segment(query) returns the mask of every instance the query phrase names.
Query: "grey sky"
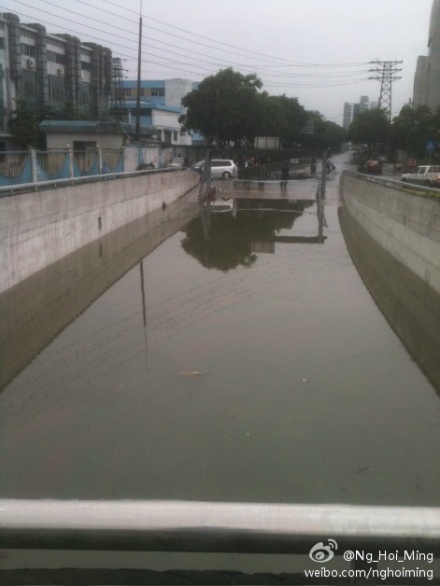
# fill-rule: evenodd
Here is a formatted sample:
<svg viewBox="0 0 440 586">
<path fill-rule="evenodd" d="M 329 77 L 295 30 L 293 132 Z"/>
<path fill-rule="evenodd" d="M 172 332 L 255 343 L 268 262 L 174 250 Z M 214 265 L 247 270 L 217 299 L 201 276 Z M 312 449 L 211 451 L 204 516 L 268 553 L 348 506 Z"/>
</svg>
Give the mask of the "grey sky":
<svg viewBox="0 0 440 586">
<path fill-rule="evenodd" d="M 403 60 L 401 78 L 393 84 L 393 115 L 397 114 L 412 95 L 417 56 L 428 54 L 428 29 L 432 0 L 291 0 L 159 0 L 142 0 L 143 30 L 142 77 L 149 79 L 183 77 L 197 81 L 226 67 L 231 67 L 243 73 L 257 73 L 263 81 L 265 90 L 272 95 L 283 94 L 296 98 L 308 110 L 318 110 L 328 119 L 341 125 L 344 101 L 358 102 L 362 94 L 375 101 L 379 94 L 380 82 L 368 80 L 371 60 Z M 35 22 L 45 24 L 48 33 L 70 33 L 85 41 L 93 41 L 111 48 L 114 56 L 123 58 L 127 77 L 132 80 L 136 78 L 138 28 L 141 0 L 4 0 L 0 0 L 0 10 L 17 13 L 22 23 Z"/>
</svg>

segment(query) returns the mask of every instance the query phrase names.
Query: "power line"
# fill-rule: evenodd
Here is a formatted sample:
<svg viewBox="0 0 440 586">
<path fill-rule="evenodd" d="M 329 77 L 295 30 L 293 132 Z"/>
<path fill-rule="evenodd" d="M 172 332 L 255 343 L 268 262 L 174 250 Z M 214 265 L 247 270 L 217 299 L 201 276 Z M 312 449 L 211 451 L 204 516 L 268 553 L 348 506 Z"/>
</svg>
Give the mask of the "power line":
<svg viewBox="0 0 440 586">
<path fill-rule="evenodd" d="M 269 66 L 286 67 L 325 68 L 348 68 L 353 67 L 366 66 L 367 62 L 355 63 L 328 64 L 312 63 L 304 63 L 282 59 L 230 45 L 209 38 L 163 22 L 150 17 L 145 17 L 146 19 L 158 22 L 173 29 L 179 30 L 191 35 L 197 37 L 234 49 L 234 51 L 222 51 L 238 56 L 249 58 L 250 55 L 259 57 L 263 56 L 270 59 L 278 61 L 278 63 L 268 63 Z M 178 36 L 177 37 L 187 42 L 194 43 L 208 48 L 218 52 L 218 48 L 205 43 L 201 43 L 193 38 Z M 173 47 L 181 51 L 183 50 L 188 53 L 194 52 L 199 56 L 199 52 L 194 51 L 156 39 L 149 37 L 153 42 Z M 108 24 L 113 28 L 124 33 L 124 36 L 118 35 L 112 35 L 122 38 L 126 41 L 126 34 L 132 35 L 135 34 L 132 30 L 125 29 L 116 25 Z M 142 25 L 147 29 L 156 31 L 162 34 L 170 35 L 176 39 L 176 34 L 146 25 Z M 135 21 L 128 19 L 106 9 L 106 13 L 122 18 L 131 24 L 136 25 Z M 83 17 L 83 14 L 64 7 L 63 11 Z M 39 1 L 59 9 L 59 6 L 48 0 L 41 0 Z M 103 30 L 80 23 L 76 23 L 99 32 L 104 32 Z M 34 7 L 20 0 L 14 1 L 30 8 Z M 58 16 L 49 11 L 41 10 L 41 11 L 58 19 Z M 77 3 L 83 4 L 90 8 L 90 4 L 81 0 L 76 0 Z M 102 25 L 102 21 L 89 16 L 88 21 L 92 20 L 98 22 Z M 237 54 L 237 49 L 250 54 L 251 55 Z M 110 4 L 114 6 L 119 6 L 111 1 L 106 1 L 106 5 Z M 123 9 L 129 12 L 136 13 L 129 9 Z M 253 67 L 249 65 L 240 65 L 243 67 Z"/>
<path fill-rule="evenodd" d="M 289 64 L 301 67 L 345 67 L 364 66 L 368 65 L 368 62 L 330 64 L 308 63 L 289 60 L 282 58 L 276 57 L 253 51 L 240 47 L 222 42 L 179 27 L 170 24 L 152 17 L 144 16 L 145 20 L 150 20 L 171 28 L 177 30 L 187 33 L 194 37 L 198 37 L 233 49 L 247 52 L 258 57 L 266 57 L 289 65 Z M 109 4 L 119 8 L 120 6 L 110 0 L 105 0 L 105 5 Z M 78 2 L 85 4 L 89 7 L 89 4 L 83 0 L 75 0 Z M 135 11 L 129 9 L 125 9 L 130 12 L 135 13 Z"/>
<path fill-rule="evenodd" d="M 287 60 L 245 49 L 238 49 L 247 54 L 240 54 L 236 51 L 226 51 L 237 57 L 252 59 L 256 56 L 274 60 L 271 62 L 258 62 L 258 65 L 234 62 L 230 63 L 222 57 L 212 57 L 200 51 L 154 38 L 151 33 L 147 36 L 150 49 L 142 48 L 142 60 L 151 67 L 158 66 L 196 78 L 215 74 L 219 69 L 233 67 L 245 73 L 256 73 L 262 80 L 266 88 L 312 89 L 339 87 L 362 83 L 369 80 L 365 76 L 368 71 L 360 69 L 368 63 L 347 63 L 333 64 L 305 63 Z M 83 13 L 79 13 L 64 6 L 62 10 L 69 22 L 69 27 L 53 23 L 47 23 L 82 37 L 84 33 L 72 29 L 72 23 L 92 31 L 94 40 L 117 48 L 117 55 L 128 60 L 134 65 L 135 61 L 137 36 L 133 29 L 115 24 L 104 24 L 113 31 L 103 29 L 104 22 L 89 15 L 87 19 L 88 24 L 71 19 L 70 14 L 83 17 Z M 193 33 L 150 17 L 145 18 L 165 26 L 220 45 L 222 52 L 226 53 L 223 47 L 235 48 L 235 46 Z M 176 34 L 143 25 L 148 31 L 153 30 L 162 34 L 171 35 L 175 40 Z M 220 48 L 204 43 L 199 44 L 210 51 L 219 52 Z M 109 13 L 134 26 L 136 22 L 130 18 Z M 39 10 L 55 19 L 62 18 L 48 10 Z M 167 46 L 167 57 L 154 51 L 155 47 L 159 50 Z M 13 1 L 34 10 L 34 6 L 20 0 Z M 40 0 L 43 4 L 61 9 L 55 4 L 47 0 Z M 180 35 L 177 38 L 186 42 L 194 41 Z M 106 0 L 106 5 L 122 7 L 113 2 Z M 136 14 L 138 13 L 123 7 L 124 12 Z M 81 4 L 90 5 L 82 0 L 75 0 Z M 178 55 L 179 59 L 169 58 L 170 55 Z M 104 37 L 111 34 L 111 42 Z M 100 26 L 91 26 L 95 21 Z M 304 69 L 296 73 L 295 68 Z M 120 38 L 124 43 L 117 42 Z M 305 67 L 310 71 L 304 72 Z M 26 18 L 30 18 L 22 13 Z"/>
</svg>

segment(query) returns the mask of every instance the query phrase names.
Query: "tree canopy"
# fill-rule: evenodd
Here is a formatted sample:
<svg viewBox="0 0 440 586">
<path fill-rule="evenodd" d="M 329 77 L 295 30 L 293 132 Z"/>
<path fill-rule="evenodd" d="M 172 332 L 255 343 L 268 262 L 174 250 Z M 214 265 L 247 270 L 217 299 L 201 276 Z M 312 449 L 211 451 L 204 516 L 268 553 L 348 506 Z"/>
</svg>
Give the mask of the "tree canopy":
<svg viewBox="0 0 440 586">
<path fill-rule="evenodd" d="M 253 136 L 254 121 L 257 110 L 257 101 L 258 89 L 262 87 L 262 82 L 255 74 L 243 75 L 230 69 L 226 69 L 213 76 L 206 77 L 196 89 L 185 96 L 182 101 L 183 106 L 187 108 L 187 112 L 180 119 L 184 130 L 201 132 L 209 142 L 223 143 L 233 141 L 251 140 Z"/>
<path fill-rule="evenodd" d="M 387 146 L 390 134 L 390 123 L 387 115 L 385 111 L 379 108 L 375 108 L 360 113 L 355 117 L 348 130 L 347 138 L 352 141 L 358 144 L 366 144 L 370 152 L 382 146 Z"/>
<path fill-rule="evenodd" d="M 20 148 L 39 147 L 44 148 L 45 142 L 45 138 L 39 131 L 39 124 L 44 120 L 54 119 L 69 120 L 83 120 L 90 119 L 90 114 L 84 111 L 78 110 L 72 102 L 66 101 L 60 109 L 47 105 L 35 109 L 25 98 L 17 101 L 16 109 L 13 113 L 13 117 L 8 121 L 8 129 L 13 137 L 15 142 Z"/>
<path fill-rule="evenodd" d="M 278 136 L 284 145 L 290 147 L 300 141 L 301 133 L 309 115 L 296 98 L 289 98 L 285 96 L 271 96 L 266 92 L 260 92 L 263 82 L 254 74 L 244 75 L 230 68 L 218 72 L 202 81 L 198 87 L 183 98 L 182 103 L 188 110 L 180 118 L 184 130 L 199 132 L 211 143 L 222 144 L 233 142 L 243 144 L 251 144 L 256 136 Z"/>
<path fill-rule="evenodd" d="M 26 102 L 20 100 L 17 104 L 17 108 L 14 113 L 14 117 L 9 121 L 8 126 L 10 132 L 18 146 L 25 149 L 37 146 L 39 137 L 38 130 L 38 124 L 40 121 L 38 114 L 27 106 Z"/>
<path fill-rule="evenodd" d="M 404 151 L 408 157 L 419 159 L 428 158 L 428 153 L 427 145 L 430 144 L 433 150 L 429 151 L 431 157 L 440 146 L 440 108 L 433 112 L 425 105 L 413 110 L 412 105 L 405 105 L 391 123 L 384 112 L 380 110 L 369 110 L 358 114 L 350 126 L 348 133 L 348 138 L 358 144 L 367 144 L 370 152 L 377 151 L 380 147 L 383 152 L 389 151 L 394 154 L 399 150 Z"/>
<path fill-rule="evenodd" d="M 311 112 L 309 115 L 309 120 L 313 125 L 313 133 L 305 134 L 301 137 L 301 141 L 305 148 L 315 150 L 325 150 L 336 151 L 340 150 L 342 144 L 346 139 L 346 130 L 337 124 L 333 122 L 325 120 L 319 112 Z"/>
<path fill-rule="evenodd" d="M 429 141 L 436 145 L 440 142 L 440 109 L 433 113 L 428 107 L 422 106 L 415 110 L 411 106 L 407 105 L 401 109 L 399 116 L 394 118 L 391 133 L 391 146 L 395 149 L 401 149 L 407 152 L 408 154 L 417 158 L 422 157 L 426 154 L 426 146 Z"/>
</svg>

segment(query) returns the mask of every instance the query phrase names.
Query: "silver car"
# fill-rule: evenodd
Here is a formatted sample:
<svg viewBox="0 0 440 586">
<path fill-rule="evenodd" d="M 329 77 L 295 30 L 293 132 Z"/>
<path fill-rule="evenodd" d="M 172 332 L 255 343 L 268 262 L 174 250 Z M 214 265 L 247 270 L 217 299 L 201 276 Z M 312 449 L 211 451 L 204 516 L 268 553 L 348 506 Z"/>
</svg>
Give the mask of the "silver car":
<svg viewBox="0 0 440 586">
<path fill-rule="evenodd" d="M 211 165 L 211 176 L 215 178 L 237 178 L 238 174 L 238 168 L 233 160 L 223 159 L 213 159 L 210 161 Z M 205 160 L 201 160 L 196 163 L 193 167 L 193 169 L 199 172 L 203 171 L 205 163 Z"/>
</svg>

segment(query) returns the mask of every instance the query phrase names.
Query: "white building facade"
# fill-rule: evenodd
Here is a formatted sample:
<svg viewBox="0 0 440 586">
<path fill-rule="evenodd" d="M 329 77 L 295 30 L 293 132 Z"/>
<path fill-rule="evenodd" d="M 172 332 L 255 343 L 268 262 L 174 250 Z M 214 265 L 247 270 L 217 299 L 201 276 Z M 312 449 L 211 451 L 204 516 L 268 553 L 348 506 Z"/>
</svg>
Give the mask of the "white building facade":
<svg viewBox="0 0 440 586">
<path fill-rule="evenodd" d="M 182 132 L 179 117 L 186 111 L 182 105 L 182 98 L 196 88 L 197 84 L 187 79 L 176 78 L 165 80 L 140 80 L 140 99 L 139 103 L 140 113 L 140 124 L 146 127 L 151 126 L 156 139 L 174 146 L 188 146 L 194 143 L 194 136 Z M 123 85 L 125 96 L 125 107 L 129 112 L 129 121 L 134 124 L 137 117 L 137 102 L 138 84 L 136 80 L 124 80 Z"/>
<path fill-rule="evenodd" d="M 429 56 L 421 56 L 418 58 L 414 82 L 413 103 L 413 108 L 416 109 L 421 106 L 427 106 L 433 111 L 440 107 L 440 0 L 434 0 L 432 5 L 428 40 Z"/>
</svg>

